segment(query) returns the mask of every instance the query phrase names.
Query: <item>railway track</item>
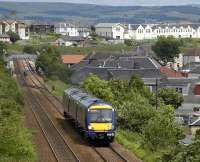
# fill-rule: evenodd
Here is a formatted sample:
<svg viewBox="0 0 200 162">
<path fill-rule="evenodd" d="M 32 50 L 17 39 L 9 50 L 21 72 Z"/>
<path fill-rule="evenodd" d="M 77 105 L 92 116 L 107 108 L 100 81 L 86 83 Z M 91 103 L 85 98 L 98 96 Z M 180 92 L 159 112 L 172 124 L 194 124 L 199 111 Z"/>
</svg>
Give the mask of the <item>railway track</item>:
<svg viewBox="0 0 200 162">
<path fill-rule="evenodd" d="M 103 161 L 108 162 L 130 162 L 125 157 L 115 150 L 116 149 L 111 146 L 107 147 L 96 147 L 92 146 L 92 148 L 99 156 Z M 30 67 L 28 60 L 25 60 L 26 63 L 29 68 L 29 72 L 31 73 L 31 78 L 30 78 L 34 85 L 39 88 L 39 89 L 43 95 L 54 107 L 58 107 L 58 105 L 57 105 L 52 101 L 52 97 L 60 104 L 62 105 L 61 101 L 50 92 L 44 83 L 41 82 L 34 73 Z M 58 108 L 56 109 L 63 117 L 63 109 L 62 111 Z M 48 95 L 43 91 L 45 90 L 48 94 Z M 37 84 L 36 82 L 37 80 Z M 38 84 L 39 82 L 39 86 Z"/>
<path fill-rule="evenodd" d="M 129 162 L 129 160 L 128 160 L 114 149 L 112 146 L 108 146 L 110 147 L 93 147 L 94 151 L 102 158 L 104 162 Z"/>
<path fill-rule="evenodd" d="M 49 116 L 45 111 L 43 108 L 42 104 L 41 104 L 39 99 L 34 95 L 30 88 L 27 89 L 30 91 L 27 91 L 26 96 L 27 101 L 30 103 L 31 111 L 33 112 L 34 116 L 48 143 L 53 153 L 56 160 L 56 161 L 61 162 L 78 162 L 80 161 L 77 156 L 70 147 L 65 140 L 63 136 L 59 130 L 58 130 L 53 122 Z M 23 83 L 27 83 L 27 80 L 23 77 L 21 77 Z M 24 63 L 22 63 L 22 65 L 25 69 Z M 18 70 L 19 68 L 19 63 L 18 65 Z"/>
</svg>

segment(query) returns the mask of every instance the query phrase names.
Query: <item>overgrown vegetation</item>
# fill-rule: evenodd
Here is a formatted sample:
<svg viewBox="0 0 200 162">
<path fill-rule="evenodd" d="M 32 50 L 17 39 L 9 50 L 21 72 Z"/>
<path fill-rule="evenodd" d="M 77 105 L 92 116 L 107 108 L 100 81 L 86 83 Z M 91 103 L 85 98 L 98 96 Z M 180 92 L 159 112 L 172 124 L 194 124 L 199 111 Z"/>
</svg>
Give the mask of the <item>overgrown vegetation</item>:
<svg viewBox="0 0 200 162">
<path fill-rule="evenodd" d="M 40 51 L 40 54 L 36 62 L 36 70 L 42 72 L 48 78 L 59 79 L 64 82 L 66 83 L 69 82 L 69 77 L 71 73 L 71 70 L 66 66 L 62 63 L 61 55 L 60 54 L 57 48 L 50 46 L 45 46 L 47 47 L 43 47 Z"/>
<path fill-rule="evenodd" d="M 90 74 L 82 84 L 82 88 L 83 88 L 88 92 L 113 104 L 113 106 L 117 108 L 118 116 L 118 127 L 122 130 L 129 133 L 126 137 L 128 142 L 128 138 L 132 138 L 130 134 L 134 134 L 135 138 L 137 135 L 137 143 L 133 144 L 139 146 L 134 148 L 138 155 L 141 159 L 145 161 L 152 161 L 152 162 L 160 160 L 164 161 L 167 160 L 162 157 L 167 154 L 173 151 L 177 144 L 178 140 L 183 137 L 183 133 L 181 128 L 176 124 L 174 116 L 174 105 L 166 105 L 160 97 L 159 104 L 157 110 L 155 104 L 155 97 L 153 93 L 146 87 L 144 85 L 142 81 L 139 77 L 135 76 L 129 81 L 116 80 L 106 81 L 99 79 L 96 75 Z M 151 160 L 146 156 L 147 152 L 152 154 Z M 124 136 L 126 136 L 122 133 L 120 134 Z M 121 135 L 117 138 L 120 139 Z M 141 149 L 143 151 L 140 153 Z"/>
<path fill-rule="evenodd" d="M 27 162 L 27 161 L 31 162 L 36 160 L 36 153 L 35 148 L 31 142 L 32 141 L 32 137 L 30 131 L 25 128 L 24 125 L 24 120 L 23 116 L 24 116 L 22 107 L 24 106 L 23 104 L 23 100 L 20 92 L 14 80 L 11 79 L 4 67 L 4 64 L 1 57 L 0 62 L 0 161 L 5 162 Z"/>
</svg>

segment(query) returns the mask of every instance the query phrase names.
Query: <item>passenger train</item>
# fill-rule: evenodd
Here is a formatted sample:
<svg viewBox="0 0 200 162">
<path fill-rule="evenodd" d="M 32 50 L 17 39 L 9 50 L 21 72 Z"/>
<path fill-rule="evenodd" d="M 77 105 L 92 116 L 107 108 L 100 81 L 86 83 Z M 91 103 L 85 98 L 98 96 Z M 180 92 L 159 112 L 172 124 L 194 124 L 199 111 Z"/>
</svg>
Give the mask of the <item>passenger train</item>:
<svg viewBox="0 0 200 162">
<path fill-rule="evenodd" d="M 101 140 L 99 139 L 104 140 L 107 142 L 111 142 L 114 140 L 116 125 L 116 112 L 115 108 L 113 108 L 111 104 L 107 103 L 102 100 L 92 96 L 88 94 L 77 88 L 69 88 L 64 91 L 63 99 L 64 109 L 64 117 L 69 116 L 77 123 L 79 128 L 84 131 L 84 135 L 90 140 L 95 140 L 93 139 Z"/>
</svg>

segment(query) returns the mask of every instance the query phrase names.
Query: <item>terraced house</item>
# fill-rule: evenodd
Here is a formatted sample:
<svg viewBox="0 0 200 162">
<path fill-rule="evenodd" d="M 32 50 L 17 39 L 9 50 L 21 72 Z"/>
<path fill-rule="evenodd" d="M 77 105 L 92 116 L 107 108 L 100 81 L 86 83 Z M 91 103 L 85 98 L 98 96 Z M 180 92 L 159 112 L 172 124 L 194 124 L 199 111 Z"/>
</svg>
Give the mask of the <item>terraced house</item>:
<svg viewBox="0 0 200 162">
<path fill-rule="evenodd" d="M 96 30 L 96 33 L 100 36 L 110 39 L 129 39 L 138 40 L 151 39 L 155 39 L 160 36 L 173 36 L 176 38 L 200 38 L 200 24 L 126 24 L 126 25 L 118 23 L 100 23 L 95 26 Z"/>
<path fill-rule="evenodd" d="M 14 32 L 19 34 L 20 38 L 21 39 L 25 40 L 29 39 L 29 29 L 26 25 L 25 23 L 13 20 L 0 20 L 0 35 L 2 35 L 8 33 L 9 31 Z"/>
<path fill-rule="evenodd" d="M 200 24 L 151 24 L 141 25 L 137 25 L 133 24 L 135 25 L 129 25 L 128 28 L 129 34 L 131 39 L 139 40 L 148 39 L 155 39 L 160 36 L 173 36 L 176 38 L 200 38 Z"/>
</svg>

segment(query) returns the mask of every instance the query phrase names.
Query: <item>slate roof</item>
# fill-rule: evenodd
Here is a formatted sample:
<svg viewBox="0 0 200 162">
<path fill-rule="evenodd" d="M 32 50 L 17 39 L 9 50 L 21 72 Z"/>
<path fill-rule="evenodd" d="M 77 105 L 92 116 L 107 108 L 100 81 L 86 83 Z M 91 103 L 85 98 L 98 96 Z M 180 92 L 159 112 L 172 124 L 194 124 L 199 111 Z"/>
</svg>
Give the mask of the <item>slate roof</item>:
<svg viewBox="0 0 200 162">
<path fill-rule="evenodd" d="M 200 126 L 200 118 L 199 118 L 195 120 L 190 123 L 189 126 Z"/>
<path fill-rule="evenodd" d="M 187 50 L 183 56 L 200 56 L 200 48 L 191 48 Z"/>
<path fill-rule="evenodd" d="M 152 69 L 156 69 L 160 68 L 160 64 L 152 58 L 145 56 L 138 56 L 131 54 L 124 54 L 114 55 L 108 54 L 102 53 L 104 54 L 98 53 L 96 54 L 92 54 L 86 57 L 84 60 L 88 60 L 88 66 L 95 66 L 97 67 L 101 65 L 101 66 L 108 67 L 118 67 L 130 69 L 146 69 L 144 68 Z"/>
<path fill-rule="evenodd" d="M 168 85 L 166 86 L 171 86 L 169 85 L 174 86 L 186 86 L 194 81 L 194 79 L 184 78 L 185 77 L 181 77 L 179 78 L 168 78 L 160 84 L 164 85 L 162 86 Z"/>
<path fill-rule="evenodd" d="M 137 30 L 140 25 L 141 24 L 131 24 L 130 27 L 131 30 Z"/>
<path fill-rule="evenodd" d="M 188 70 L 188 69 L 192 70 L 198 67 L 199 65 L 200 67 L 200 62 L 191 62 L 189 63 L 188 63 L 182 67 L 182 70 Z"/>
<path fill-rule="evenodd" d="M 200 74 L 200 66 L 198 66 L 191 71 L 189 72 L 195 74 Z"/>
<path fill-rule="evenodd" d="M 108 70 L 111 75 L 114 79 L 129 80 L 130 80 L 130 79 L 133 75 L 137 75 L 141 77 L 142 78 L 160 78 L 161 76 L 161 75 L 158 69 L 110 69 Z"/>
</svg>

